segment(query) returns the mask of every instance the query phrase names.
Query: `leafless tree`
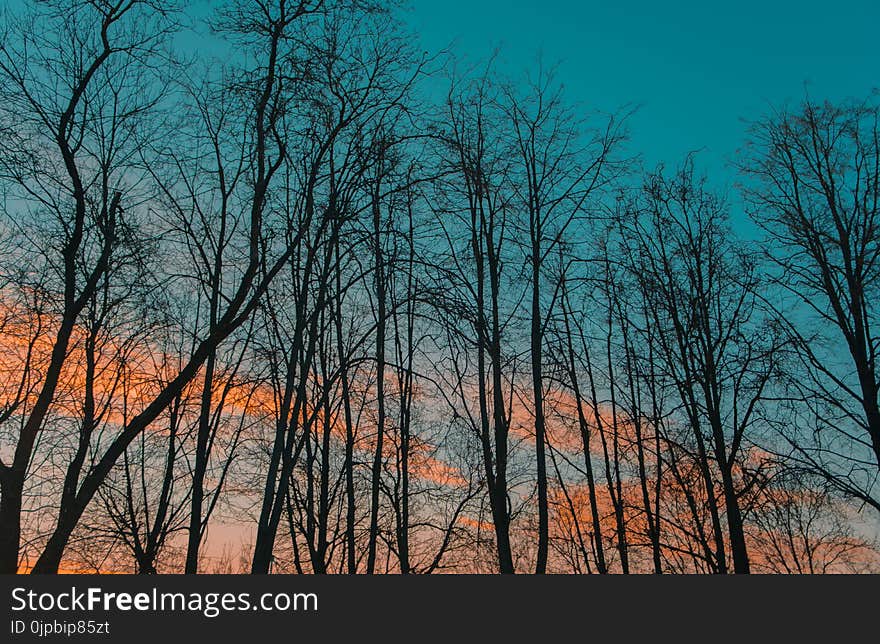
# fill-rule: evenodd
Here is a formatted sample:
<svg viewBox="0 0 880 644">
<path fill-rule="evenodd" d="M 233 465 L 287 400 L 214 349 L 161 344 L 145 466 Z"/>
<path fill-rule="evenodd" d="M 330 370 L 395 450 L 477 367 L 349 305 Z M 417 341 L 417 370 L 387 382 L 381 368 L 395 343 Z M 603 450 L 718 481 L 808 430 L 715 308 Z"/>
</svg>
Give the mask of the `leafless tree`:
<svg viewBox="0 0 880 644">
<path fill-rule="evenodd" d="M 121 2 L 117 3 L 47 3 L 17 17 L 0 48 L 4 121 L 17 123 L 12 139 L 5 139 L 2 159 L 4 179 L 14 185 L 18 198 L 24 200 L 55 242 L 47 245 L 35 240 L 31 251 L 40 254 L 51 271 L 53 328 L 51 356 L 32 404 L 20 411 L 26 418 L 19 433 L 12 462 L 0 465 L 2 488 L 1 516 L 4 529 L 0 538 L 0 569 L 8 573 L 17 570 L 23 490 L 35 445 L 51 409 L 80 316 L 97 295 L 122 244 L 137 220 L 131 200 L 137 200 L 137 179 L 125 174 L 131 167 L 132 130 L 158 96 L 140 89 L 150 76 L 146 70 L 170 28 L 157 2 Z M 72 504 L 79 472 L 72 462 L 61 514 Z"/>
<path fill-rule="evenodd" d="M 750 484 L 749 470 L 741 462 L 753 426 L 761 421 L 762 409 L 777 371 L 781 341 L 776 330 L 775 319 L 764 314 L 758 297 L 761 281 L 754 253 L 732 239 L 726 220 L 726 205 L 695 179 L 691 162 L 670 178 L 658 173 L 650 177 L 645 188 L 647 200 L 644 214 L 634 213 L 624 225 L 626 235 L 633 239 L 631 255 L 641 288 L 649 299 L 660 358 L 680 397 L 682 407 L 692 431 L 712 516 L 716 543 L 715 555 L 721 572 L 726 569 L 724 539 L 720 531 L 721 514 L 715 506 L 716 475 L 712 471 L 717 467 L 734 571 L 741 574 L 749 571 L 740 496 Z"/>
<path fill-rule="evenodd" d="M 613 157 L 624 133 L 617 121 L 611 117 L 604 126 L 594 128 L 576 118 L 571 108 L 567 106 L 552 73 L 541 70 L 525 95 L 520 97 L 511 89 L 506 90 L 503 108 L 510 125 L 517 162 L 513 169 L 513 208 L 522 211 L 522 228 L 528 240 L 523 249 L 530 288 L 530 337 L 531 401 L 534 419 L 537 497 L 539 516 L 536 573 L 546 572 L 549 533 L 548 482 L 546 467 L 546 423 L 544 407 L 545 388 L 543 371 L 544 333 L 558 299 L 558 285 L 547 286 L 547 260 L 555 255 L 558 246 L 571 231 L 573 222 L 584 216 L 585 207 L 594 206 L 600 192 L 618 175 L 619 165 Z"/>
<path fill-rule="evenodd" d="M 836 104 L 806 101 L 795 110 L 782 110 L 755 124 L 741 162 L 753 219 L 767 234 L 768 259 L 775 265 L 773 301 L 794 344 L 800 366 L 791 379 L 792 396 L 797 403 L 795 417 L 783 432 L 794 461 L 818 473 L 841 492 L 880 509 L 875 483 L 880 460 L 880 380 L 876 369 L 880 342 L 877 335 L 880 237 L 878 223 L 880 196 L 880 108 L 873 97 L 867 101 Z"/>
</svg>

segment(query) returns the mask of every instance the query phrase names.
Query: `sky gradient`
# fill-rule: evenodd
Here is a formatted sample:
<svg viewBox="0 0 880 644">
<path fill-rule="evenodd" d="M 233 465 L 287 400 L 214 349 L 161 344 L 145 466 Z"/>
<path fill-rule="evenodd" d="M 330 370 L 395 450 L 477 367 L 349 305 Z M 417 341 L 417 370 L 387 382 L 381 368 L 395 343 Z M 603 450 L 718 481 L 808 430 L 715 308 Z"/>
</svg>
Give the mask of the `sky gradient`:
<svg viewBox="0 0 880 644">
<path fill-rule="evenodd" d="M 442 97 L 450 77 L 438 72 L 403 99 L 385 74 L 405 75 L 371 48 L 396 54 L 399 43 L 359 8 L 336 22 L 278 21 L 280 0 L 262 18 L 256 0 L 178 0 L 182 29 L 167 37 L 142 15 L 117 16 L 106 0 L 52 0 L 60 13 L 35 17 L 0 55 L 0 171 L 0 268 L 0 572 L 78 570 L 313 572 L 631 572 L 667 572 L 734 572 L 814 570 L 880 571 L 880 532 L 869 506 L 880 510 L 876 390 L 876 292 L 877 164 L 852 202 L 824 213 L 823 199 L 849 197 L 839 162 L 791 161 L 801 176 L 777 182 L 775 159 L 764 170 L 779 264 L 753 259 L 748 218 L 731 190 L 733 236 L 718 230 L 714 201 L 672 183 L 639 194 L 617 220 L 589 219 L 618 195 L 602 189 L 606 164 L 567 155 L 568 131 L 542 121 L 530 147 L 511 114 L 491 108 L 485 155 L 476 109 L 438 122 L 450 135 L 409 142 L 410 107 Z M 400 9 L 413 48 L 481 70 L 497 50 L 499 80 L 513 82 L 550 65 L 581 114 L 630 112 L 628 156 L 675 167 L 691 151 L 715 188 L 735 183 L 738 173 L 727 166 L 746 139 L 748 123 L 790 103 L 869 97 L 878 85 L 880 1 L 602 2 L 570 0 L 386 0 Z M 244 38 L 211 36 L 203 19 L 226 2 L 242 4 Z M 182 65 L 155 52 L 140 27 L 179 54 Z M 110 12 L 111 33 L 97 36 L 94 7 Z M 151 106 L 149 97 L 177 74 L 185 81 Z M 643 176 L 635 171 L 611 187 L 637 187 Z M 20 9 L 22 0 L 6 0 L 0 8 Z"/>
</svg>

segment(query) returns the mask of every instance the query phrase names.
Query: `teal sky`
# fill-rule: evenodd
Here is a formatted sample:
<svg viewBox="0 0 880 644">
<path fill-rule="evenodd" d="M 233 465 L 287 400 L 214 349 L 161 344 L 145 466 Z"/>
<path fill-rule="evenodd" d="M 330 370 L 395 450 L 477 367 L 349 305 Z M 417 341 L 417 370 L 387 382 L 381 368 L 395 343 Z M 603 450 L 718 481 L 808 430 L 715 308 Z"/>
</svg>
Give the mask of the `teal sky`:
<svg viewBox="0 0 880 644">
<path fill-rule="evenodd" d="M 799 101 L 807 90 L 814 99 L 864 98 L 880 87 L 880 0 L 742 0 L 722 2 L 691 0 L 404 0 L 403 19 L 424 50 L 434 53 L 444 49 L 475 64 L 501 49 L 499 69 L 515 77 L 535 69 L 540 55 L 547 65 L 559 64 L 557 75 L 572 102 L 605 112 L 636 105 L 639 109 L 630 120 L 630 154 L 641 154 L 648 169 L 662 161 L 674 166 L 690 151 L 700 151 L 699 165 L 722 184 L 730 184 L 735 175 L 724 166 L 745 139 L 745 120 L 759 118 L 773 107 Z M 211 14 L 213 0 L 191 0 L 185 5 L 194 17 Z M 6 7 L 20 9 L 23 0 L 7 0 Z"/>
<path fill-rule="evenodd" d="M 880 0 L 743 0 L 724 2 L 673 0 L 655 2 L 648 0 L 411 0 L 408 21 L 430 51 L 450 45 L 457 55 L 478 59 L 488 56 L 500 45 L 505 68 L 518 71 L 534 67 L 539 53 L 547 63 L 560 63 L 558 74 L 571 100 L 607 112 L 632 103 L 641 107 L 631 121 L 632 151 L 641 154 L 649 168 L 661 160 L 674 164 L 689 151 L 701 150 L 700 163 L 708 171 L 720 171 L 742 143 L 746 129 L 743 119 L 758 118 L 772 107 L 802 98 L 806 90 L 815 99 L 864 98 L 880 86 Z"/>
</svg>

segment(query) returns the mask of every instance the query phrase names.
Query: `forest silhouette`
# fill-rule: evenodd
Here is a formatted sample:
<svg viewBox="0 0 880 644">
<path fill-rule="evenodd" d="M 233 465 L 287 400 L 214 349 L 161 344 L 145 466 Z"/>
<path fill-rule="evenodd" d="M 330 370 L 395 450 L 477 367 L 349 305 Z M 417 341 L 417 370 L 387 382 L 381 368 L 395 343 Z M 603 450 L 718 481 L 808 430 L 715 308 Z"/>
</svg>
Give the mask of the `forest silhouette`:
<svg viewBox="0 0 880 644">
<path fill-rule="evenodd" d="M 2 15 L 0 55 L 0 572 L 207 573 L 842 573 L 880 571 L 880 330 L 880 105 L 875 94 L 832 103 L 812 96 L 753 115 L 741 152 L 724 178 L 705 176 L 698 153 L 645 169 L 628 136 L 628 113 L 595 113 L 568 99 L 554 70 L 540 61 L 516 79 L 500 71 L 496 58 L 468 66 L 454 51 L 424 53 L 406 29 L 398 5 L 380 0 L 229 0 L 203 20 L 164 0 L 85 0 L 27 3 Z M 734 220 L 750 220 L 756 233 L 744 234 Z M 185 46 L 197 34 L 213 46 Z"/>
</svg>

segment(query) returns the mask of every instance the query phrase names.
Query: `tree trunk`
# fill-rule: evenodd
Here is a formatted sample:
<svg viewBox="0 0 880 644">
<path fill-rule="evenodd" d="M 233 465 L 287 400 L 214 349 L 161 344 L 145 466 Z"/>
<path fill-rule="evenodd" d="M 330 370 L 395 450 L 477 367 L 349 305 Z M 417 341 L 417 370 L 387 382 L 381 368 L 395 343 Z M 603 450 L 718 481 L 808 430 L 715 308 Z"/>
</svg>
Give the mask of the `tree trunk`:
<svg viewBox="0 0 880 644">
<path fill-rule="evenodd" d="M 367 574 L 374 574 L 377 550 L 380 491 L 383 457 L 383 443 L 385 426 L 385 389 L 384 385 L 385 369 L 386 310 L 385 269 L 382 248 L 381 221 L 379 182 L 377 177 L 372 206 L 374 245 L 374 280 L 377 303 L 376 350 L 376 399 L 377 405 L 376 442 L 371 474 L 371 495 Z"/>
<path fill-rule="evenodd" d="M 548 555 L 549 534 L 548 483 L 547 479 L 545 446 L 546 448 L 544 407 L 543 402 L 543 376 L 542 353 L 543 344 L 542 319 L 540 301 L 540 246 L 536 243 L 533 247 L 532 278 L 531 328 L 531 359 L 532 387 L 534 399 L 536 468 L 538 500 L 538 539 L 535 574 L 545 574 Z"/>
</svg>

